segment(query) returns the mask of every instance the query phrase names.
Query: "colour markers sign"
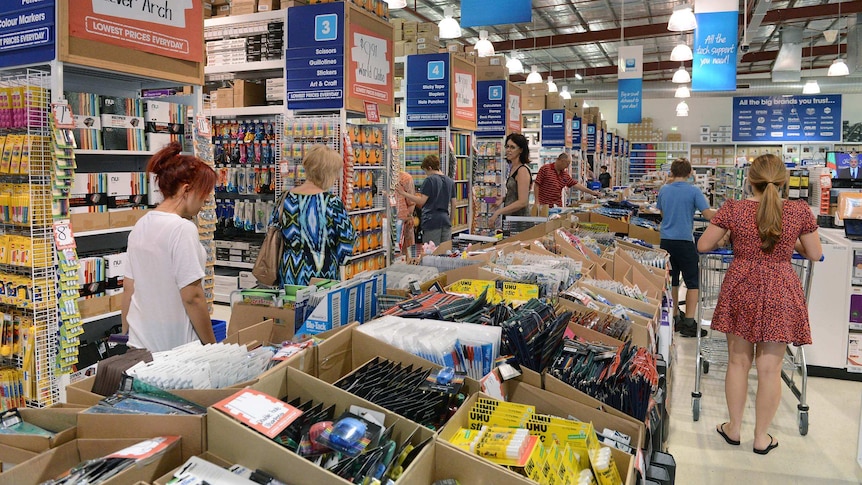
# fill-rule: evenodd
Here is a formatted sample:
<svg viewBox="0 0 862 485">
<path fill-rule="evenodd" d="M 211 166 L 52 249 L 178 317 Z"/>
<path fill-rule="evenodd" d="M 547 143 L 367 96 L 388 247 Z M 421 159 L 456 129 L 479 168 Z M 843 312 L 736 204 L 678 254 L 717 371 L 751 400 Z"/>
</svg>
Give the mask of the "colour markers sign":
<svg viewBox="0 0 862 485">
<path fill-rule="evenodd" d="M 47 62 L 55 59 L 55 2 L 51 0 L 36 2 L 29 0 L 3 0 L 0 4 L 0 68 L 42 62 Z"/>
</svg>

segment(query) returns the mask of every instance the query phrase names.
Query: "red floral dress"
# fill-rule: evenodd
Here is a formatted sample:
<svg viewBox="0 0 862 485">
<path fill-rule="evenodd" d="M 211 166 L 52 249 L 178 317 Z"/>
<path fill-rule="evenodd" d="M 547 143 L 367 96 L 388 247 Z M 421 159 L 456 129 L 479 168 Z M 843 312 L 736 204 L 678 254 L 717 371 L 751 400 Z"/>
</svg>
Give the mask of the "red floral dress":
<svg viewBox="0 0 862 485">
<path fill-rule="evenodd" d="M 806 302 L 801 284 L 791 264 L 795 243 L 800 236 L 817 230 L 816 221 L 805 201 L 785 201 L 783 205 L 782 235 L 771 253 L 765 253 L 760 247 L 761 243 L 756 222 L 756 212 L 760 202 L 751 200 L 735 201 L 726 201 L 710 222 L 715 225 L 730 231 L 734 256 L 723 281 L 712 322 L 712 328 L 721 332 L 734 334 L 754 343 L 767 341 L 791 343 L 798 346 L 812 343 Z"/>
</svg>

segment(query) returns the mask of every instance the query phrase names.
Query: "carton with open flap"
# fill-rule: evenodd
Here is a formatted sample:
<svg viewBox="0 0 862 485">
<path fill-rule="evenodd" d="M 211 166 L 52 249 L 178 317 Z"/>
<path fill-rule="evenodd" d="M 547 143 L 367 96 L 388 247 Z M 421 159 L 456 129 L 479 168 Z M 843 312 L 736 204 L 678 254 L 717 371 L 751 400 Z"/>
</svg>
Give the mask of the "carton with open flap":
<svg viewBox="0 0 862 485">
<path fill-rule="evenodd" d="M 31 424 L 55 433 L 52 437 L 29 435 L 12 435 L 0 434 L 0 445 L 36 453 L 40 453 L 70 441 L 76 438 L 77 414 L 82 408 L 48 407 L 50 408 L 19 408 L 18 410 L 24 422 Z M 0 461 L 5 462 L 9 461 L 5 455 L 0 448 Z"/>
<path fill-rule="evenodd" d="M 278 342 L 290 340 L 293 338 L 295 330 L 295 312 L 293 308 L 281 308 L 269 306 L 256 305 L 239 302 L 232 304 L 231 315 L 228 327 L 228 335 L 234 334 L 247 327 L 270 319 L 273 320 L 273 327 L 272 338 Z"/>
<path fill-rule="evenodd" d="M 600 431 L 606 427 L 612 429 L 616 427 L 628 430 L 633 439 L 642 439 L 642 430 L 638 429 L 636 423 L 625 423 L 602 412 L 523 383 L 513 383 L 510 387 L 510 402 L 535 406 L 537 413 L 564 417 L 573 416 L 586 422 L 592 422 L 594 427 Z M 443 445 L 451 448 L 455 451 L 467 455 L 472 454 L 449 443 L 449 441 L 459 429 L 468 427 L 469 414 L 479 396 L 490 397 L 483 394 L 472 394 L 439 433 L 438 439 Z M 611 447 L 611 452 L 622 479 L 624 485 L 635 485 L 634 456 Z M 521 475 L 500 466 L 507 476 L 506 481 L 500 483 L 520 483 L 518 479 L 524 480 L 528 483 L 534 483 Z"/>
<path fill-rule="evenodd" d="M 100 458 L 137 444 L 144 440 L 136 439 L 76 439 L 59 446 L 18 465 L 7 472 L 0 474 L 0 485 L 37 485 L 60 476 L 83 461 Z M 155 456 L 143 460 L 101 483 L 103 485 L 127 485 L 141 481 L 149 483 L 181 464 L 181 440 L 177 440 Z"/>
<path fill-rule="evenodd" d="M 645 347 L 651 351 L 656 350 L 656 334 L 660 323 L 661 311 L 661 306 L 653 302 L 645 302 L 627 297 L 611 291 L 598 288 L 585 283 L 578 283 L 577 286 L 581 286 L 607 299 L 613 306 L 618 304 L 650 316 L 649 319 L 638 314 L 629 313 L 629 318 L 638 325 L 644 328 L 647 333 L 645 341 L 641 339 L 634 343 L 639 346 Z M 633 337 L 636 329 L 633 326 Z"/>
<path fill-rule="evenodd" d="M 311 485 L 349 483 L 280 445 L 266 436 L 250 428 L 216 408 L 210 408 L 208 414 L 208 451 L 213 454 L 231 463 L 240 463 L 251 469 L 259 468 L 283 480 L 289 479 L 292 485 Z M 384 427 L 394 426 L 393 439 L 401 444 L 409 437 L 414 446 L 434 438 L 433 431 L 406 420 L 382 408 L 295 369 L 286 368 L 283 379 L 258 382 L 257 390 L 279 399 L 290 400 L 298 397 L 303 399 L 335 406 L 335 416 L 339 416 L 352 405 L 358 405 L 385 414 Z M 433 459 L 432 442 L 428 442 L 396 483 L 412 484 L 422 482 L 417 475 L 426 474 Z"/>
<path fill-rule="evenodd" d="M 206 461 L 226 469 L 230 468 L 235 463 L 231 463 L 209 452 L 205 452 L 197 456 Z M 176 472 L 184 468 L 183 464 L 171 470 L 155 480 L 152 485 L 166 485 L 173 479 Z"/>
</svg>

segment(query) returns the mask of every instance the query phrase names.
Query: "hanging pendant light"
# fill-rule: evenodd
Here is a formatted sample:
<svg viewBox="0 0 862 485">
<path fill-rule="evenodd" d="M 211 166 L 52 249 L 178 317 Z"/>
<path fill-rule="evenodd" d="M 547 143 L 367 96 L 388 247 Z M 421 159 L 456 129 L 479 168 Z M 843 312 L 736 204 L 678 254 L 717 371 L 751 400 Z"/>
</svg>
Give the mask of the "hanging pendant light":
<svg viewBox="0 0 862 485">
<path fill-rule="evenodd" d="M 849 69 L 846 63 L 842 58 L 838 58 L 833 61 L 828 70 L 827 75 L 828 77 L 849 76 Z"/>
<path fill-rule="evenodd" d="M 810 95 L 816 94 L 820 94 L 821 90 L 819 84 L 816 80 L 808 80 L 803 87 L 802 93 Z"/>
<path fill-rule="evenodd" d="M 519 74 L 523 72 L 524 68 L 522 62 L 517 57 L 517 51 L 512 51 L 509 59 L 506 64 L 507 69 L 509 74 Z"/>
<path fill-rule="evenodd" d="M 406 0 L 385 0 L 388 5 L 390 10 L 405 8 L 407 4 Z"/>
<path fill-rule="evenodd" d="M 548 88 L 548 92 L 558 92 L 558 88 L 556 84 L 553 81 L 553 76 L 549 75 L 548 78 L 547 84 Z"/>
<path fill-rule="evenodd" d="M 579 81 L 583 79 L 583 77 L 580 73 L 576 72 L 575 75 L 575 79 Z"/>
<path fill-rule="evenodd" d="M 684 66 L 680 66 L 680 67 L 674 74 L 672 80 L 673 83 L 682 84 L 691 82 L 691 76 L 687 71 Z"/>
<path fill-rule="evenodd" d="M 687 4 L 681 4 L 674 8 L 674 10 L 668 22 L 667 28 L 669 31 L 682 32 L 693 30 L 697 28 L 697 22 L 691 5 Z"/>
<path fill-rule="evenodd" d="M 675 46 L 671 53 L 670 58 L 671 61 L 678 62 L 688 61 L 693 59 L 693 54 L 691 48 L 683 40 L 683 42 Z"/>
<path fill-rule="evenodd" d="M 438 23 L 439 33 L 439 37 L 442 39 L 453 39 L 461 37 L 462 33 L 459 23 L 453 18 L 454 12 L 454 7 L 446 7 L 444 10 L 444 18 Z"/>
<path fill-rule="evenodd" d="M 677 98 L 688 98 L 691 96 L 690 91 L 688 87 L 684 85 L 681 85 L 676 89 L 674 97 Z"/>
<path fill-rule="evenodd" d="M 480 30 L 479 35 L 479 40 L 474 46 L 476 52 L 479 57 L 487 57 L 495 55 L 494 47 L 488 39 L 488 32 L 485 30 Z"/>
<path fill-rule="evenodd" d="M 568 89 L 568 86 L 564 85 L 561 89 L 559 93 L 561 98 L 567 100 L 571 99 L 571 94 Z"/>
<path fill-rule="evenodd" d="M 527 77 L 525 83 L 528 84 L 538 84 L 543 82 L 542 77 L 537 70 L 537 66 L 531 66 L 531 73 Z"/>
<path fill-rule="evenodd" d="M 685 101 L 683 100 L 677 105 L 676 110 L 676 115 L 679 117 L 687 117 L 689 114 L 689 107 Z"/>
</svg>

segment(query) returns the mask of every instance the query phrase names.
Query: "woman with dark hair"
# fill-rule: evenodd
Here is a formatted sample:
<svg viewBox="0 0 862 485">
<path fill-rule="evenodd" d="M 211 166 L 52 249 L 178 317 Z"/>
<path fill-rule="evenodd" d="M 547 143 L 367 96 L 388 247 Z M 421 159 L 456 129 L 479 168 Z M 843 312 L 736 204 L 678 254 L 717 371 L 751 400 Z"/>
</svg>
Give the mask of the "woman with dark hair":
<svg viewBox="0 0 862 485">
<path fill-rule="evenodd" d="M 505 157 L 510 166 L 510 174 L 506 182 L 506 191 L 503 201 L 503 206 L 497 209 L 489 220 L 489 225 L 493 227 L 498 217 L 504 215 L 529 216 L 529 194 L 532 183 L 532 174 L 527 166 L 530 162 L 529 147 L 526 137 L 518 133 L 511 133 L 505 139 Z"/>
<path fill-rule="evenodd" d="M 713 330 L 726 333 L 728 349 L 728 364 L 725 379 L 725 392 L 730 421 L 717 425 L 716 430 L 729 445 L 740 445 L 742 420 L 748 393 L 748 377 L 752 362 L 756 362 L 757 382 L 753 452 L 765 455 L 778 446 L 778 441 L 767 432 L 781 400 L 781 370 L 787 343 L 798 346 L 812 343 L 807 307 L 803 289 L 791 263 L 794 249 L 807 259 L 817 262 L 823 254 L 817 224 L 806 202 L 782 199 L 781 190 L 788 182 L 787 171 L 782 159 L 768 153 L 754 160 L 748 173 L 753 195 L 744 201 L 728 200 L 718 211 L 697 243 L 700 251 L 714 250 L 729 231 L 734 255 L 721 287 L 711 325 Z"/>
<path fill-rule="evenodd" d="M 217 177 L 213 169 L 194 156 L 181 155 L 181 144 L 173 142 L 158 152 L 148 161 L 147 172 L 155 174 L 157 183 L 165 200 L 138 221 L 129 235 L 127 253 L 128 263 L 125 273 L 122 312 L 123 331 L 128 331 L 130 347 L 147 349 L 153 352 L 169 350 L 198 339 L 203 343 L 216 343 L 202 285 L 205 273 L 206 251 L 199 241 L 198 228 L 190 219 L 198 214 L 214 187 Z"/>
</svg>

